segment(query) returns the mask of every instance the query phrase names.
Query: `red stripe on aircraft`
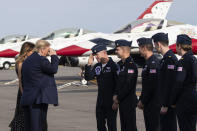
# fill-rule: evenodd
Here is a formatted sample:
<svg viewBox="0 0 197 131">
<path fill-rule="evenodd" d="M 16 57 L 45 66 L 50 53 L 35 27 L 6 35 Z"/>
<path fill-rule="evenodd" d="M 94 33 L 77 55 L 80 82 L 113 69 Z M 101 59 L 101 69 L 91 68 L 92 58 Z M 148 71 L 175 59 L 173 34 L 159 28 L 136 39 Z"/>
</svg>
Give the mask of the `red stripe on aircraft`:
<svg viewBox="0 0 197 131">
<path fill-rule="evenodd" d="M 9 49 L 2 51 L 0 51 L 0 57 L 15 57 L 19 52 Z"/>
<path fill-rule="evenodd" d="M 58 50 L 57 53 L 58 55 L 69 56 L 80 56 L 86 52 L 90 50 L 91 49 L 87 49 L 74 45 L 70 46 L 69 46 L 65 48 Z"/>
</svg>

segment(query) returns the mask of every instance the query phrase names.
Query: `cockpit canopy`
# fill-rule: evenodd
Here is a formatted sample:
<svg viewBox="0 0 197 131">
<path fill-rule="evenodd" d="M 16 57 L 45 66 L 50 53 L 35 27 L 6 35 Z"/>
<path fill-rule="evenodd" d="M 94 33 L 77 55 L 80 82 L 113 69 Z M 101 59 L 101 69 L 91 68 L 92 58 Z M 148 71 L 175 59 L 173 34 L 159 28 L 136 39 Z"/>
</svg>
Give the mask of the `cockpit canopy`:
<svg viewBox="0 0 197 131">
<path fill-rule="evenodd" d="M 65 29 L 57 30 L 51 33 L 45 37 L 41 38 L 44 40 L 53 40 L 53 39 L 62 37 L 63 38 L 70 38 L 82 35 L 89 33 L 93 33 L 93 31 L 86 30 L 82 29 L 72 28 L 67 28 Z"/>
<path fill-rule="evenodd" d="M 0 40 L 0 44 L 13 43 L 21 42 L 29 39 L 35 38 L 35 37 L 27 35 L 11 35 L 4 37 Z"/>
<path fill-rule="evenodd" d="M 168 21 L 165 19 L 142 19 L 135 21 L 131 23 L 130 23 L 114 33 L 134 33 L 143 32 L 152 31 L 160 29 L 167 27 L 178 25 L 184 24 L 182 23 L 181 23 L 173 21 Z"/>
</svg>

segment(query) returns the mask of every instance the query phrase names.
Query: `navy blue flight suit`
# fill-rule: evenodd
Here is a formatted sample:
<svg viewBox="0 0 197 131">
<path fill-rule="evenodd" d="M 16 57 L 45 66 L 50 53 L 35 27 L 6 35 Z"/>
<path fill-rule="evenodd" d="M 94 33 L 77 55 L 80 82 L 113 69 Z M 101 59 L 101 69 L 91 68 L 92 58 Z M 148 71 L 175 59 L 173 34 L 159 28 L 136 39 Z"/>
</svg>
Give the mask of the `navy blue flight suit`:
<svg viewBox="0 0 197 131">
<path fill-rule="evenodd" d="M 166 107 L 168 107 L 168 110 L 166 114 L 161 114 L 160 117 L 160 121 L 161 131 L 177 131 L 177 123 L 175 110 L 172 108 L 171 107 L 170 101 L 170 97 L 172 93 L 173 89 L 175 85 L 175 78 L 176 70 L 175 72 L 176 65 L 178 61 L 177 57 L 174 54 L 170 49 L 163 57 L 160 64 L 160 81 L 161 97 L 161 106 Z"/>
<path fill-rule="evenodd" d="M 142 71 L 142 92 L 140 98 L 140 99 L 144 106 L 144 108 L 143 110 L 145 123 L 146 131 L 159 131 L 160 111 L 160 99 L 159 101 L 160 93 L 158 80 L 159 70 L 159 62 L 158 58 L 154 55 L 152 55 L 147 61 L 146 59 L 146 63 Z"/>
<path fill-rule="evenodd" d="M 180 131 L 196 131 L 197 113 L 197 94 L 196 90 L 197 76 L 197 59 L 194 57 L 192 52 L 190 51 L 189 50 L 179 61 L 177 66 L 176 83 L 177 81 L 175 88 L 176 87 L 172 96 L 172 105 L 176 105 L 176 108 L 178 120 Z"/>
<path fill-rule="evenodd" d="M 121 125 L 121 131 L 137 131 L 136 120 L 136 108 L 138 100 L 137 101 L 136 90 L 136 86 L 138 74 L 137 66 L 136 65 L 130 56 L 125 60 L 125 62 L 119 61 L 118 64 L 119 69 L 118 72 L 117 88 L 116 90 L 117 98 L 119 102 L 119 109 Z"/>
<path fill-rule="evenodd" d="M 92 69 L 91 66 L 86 65 L 85 68 L 85 79 L 87 80 L 91 80 L 95 78 L 96 77 L 98 85 L 98 94 L 96 106 L 96 111 L 97 127 L 98 131 L 107 131 L 106 124 L 107 121 L 108 131 L 117 131 L 116 118 L 117 120 L 117 110 L 113 110 L 112 108 L 113 102 L 113 97 L 115 93 L 116 84 L 117 74 L 117 66 L 115 62 L 110 58 L 110 59 L 104 68 L 102 70 L 102 65 L 101 63 L 97 63 Z"/>
</svg>

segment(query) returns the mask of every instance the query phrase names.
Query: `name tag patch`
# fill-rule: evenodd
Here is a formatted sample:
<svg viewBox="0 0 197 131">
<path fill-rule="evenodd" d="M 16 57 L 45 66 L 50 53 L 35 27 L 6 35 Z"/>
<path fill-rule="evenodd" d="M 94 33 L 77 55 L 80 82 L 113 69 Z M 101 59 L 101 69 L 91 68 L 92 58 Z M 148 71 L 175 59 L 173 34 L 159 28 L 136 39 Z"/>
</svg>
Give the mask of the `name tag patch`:
<svg viewBox="0 0 197 131">
<path fill-rule="evenodd" d="M 104 74 L 106 72 L 107 73 L 111 72 L 111 67 L 106 67 L 106 71 L 105 69 Z"/>
<path fill-rule="evenodd" d="M 176 67 L 173 65 L 168 65 L 168 69 L 174 69 Z"/>
</svg>

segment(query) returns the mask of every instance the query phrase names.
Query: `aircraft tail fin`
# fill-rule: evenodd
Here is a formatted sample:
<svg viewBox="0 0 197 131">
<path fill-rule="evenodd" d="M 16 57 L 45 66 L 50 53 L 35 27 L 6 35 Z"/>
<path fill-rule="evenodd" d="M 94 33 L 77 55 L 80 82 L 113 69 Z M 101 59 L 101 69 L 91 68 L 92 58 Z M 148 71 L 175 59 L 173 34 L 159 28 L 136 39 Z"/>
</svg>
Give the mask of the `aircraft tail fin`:
<svg viewBox="0 0 197 131">
<path fill-rule="evenodd" d="M 170 8 L 173 1 L 174 0 L 157 0 L 149 6 L 150 7 L 146 9 L 137 19 L 145 19 L 149 18 L 158 19 L 165 19 Z"/>
</svg>

